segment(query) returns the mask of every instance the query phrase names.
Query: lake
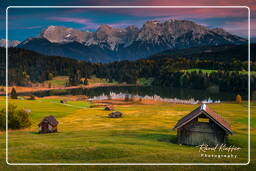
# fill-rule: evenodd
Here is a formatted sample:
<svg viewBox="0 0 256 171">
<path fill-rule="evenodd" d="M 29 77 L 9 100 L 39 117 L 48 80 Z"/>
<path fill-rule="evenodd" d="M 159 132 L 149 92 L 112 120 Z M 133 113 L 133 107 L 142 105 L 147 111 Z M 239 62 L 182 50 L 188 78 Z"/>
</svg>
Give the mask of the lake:
<svg viewBox="0 0 256 171">
<path fill-rule="evenodd" d="M 180 88 L 161 87 L 143 86 L 110 86 L 108 87 L 85 88 L 80 88 L 64 90 L 63 89 L 57 90 L 52 90 L 39 92 L 29 93 L 18 93 L 21 95 L 28 95 L 33 94 L 36 96 L 41 97 L 45 96 L 64 95 L 85 95 L 91 98 L 104 95 L 109 95 L 110 93 L 119 94 L 119 93 L 131 95 L 137 95 L 142 97 L 147 96 L 159 96 L 162 98 L 175 98 L 185 100 L 192 99 L 201 101 L 209 99 L 209 98 L 215 101 L 219 100 L 222 101 L 234 101 L 236 94 L 237 93 L 227 92 L 213 92 L 205 90 L 186 89 Z M 243 98 L 243 99 L 247 99 L 247 95 L 245 94 L 241 94 Z"/>
</svg>

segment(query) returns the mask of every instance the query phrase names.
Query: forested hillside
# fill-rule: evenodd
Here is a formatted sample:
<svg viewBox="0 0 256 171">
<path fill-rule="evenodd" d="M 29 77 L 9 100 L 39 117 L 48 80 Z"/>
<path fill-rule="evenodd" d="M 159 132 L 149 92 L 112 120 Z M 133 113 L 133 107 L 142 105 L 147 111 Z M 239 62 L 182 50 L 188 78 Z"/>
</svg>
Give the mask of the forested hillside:
<svg viewBox="0 0 256 171">
<path fill-rule="evenodd" d="M 233 61 L 231 60 L 247 61 L 248 59 L 248 47 L 247 43 L 242 45 L 229 45 L 213 46 L 209 46 L 190 48 L 174 50 L 170 50 L 164 51 L 155 55 L 153 55 L 149 58 L 154 59 L 171 58 L 180 57 L 184 57 L 188 59 L 212 60 L 219 61 Z M 251 61 L 256 61 L 256 55 L 255 57 L 256 51 L 256 44 L 251 44 Z"/>
<path fill-rule="evenodd" d="M 232 58 L 233 53 L 222 55 L 226 58 L 229 56 L 233 60 L 215 60 L 214 54 L 209 60 L 205 54 L 206 59 L 194 59 L 181 54 L 177 55 L 172 58 L 170 56 L 155 58 L 143 59 L 135 61 L 124 61 L 109 63 L 110 64 L 93 63 L 55 56 L 45 56 L 31 51 L 15 48 L 9 48 L 9 84 L 14 85 L 29 86 L 31 82 L 35 83 L 44 81 L 48 79 L 49 75 L 59 76 L 60 75 L 66 75 L 71 77 L 75 84 L 81 78 L 90 78 L 93 74 L 99 78 L 105 78 L 111 82 L 113 81 L 131 83 L 137 83 L 140 78 L 153 80 L 151 85 L 189 88 L 202 89 L 213 87 L 217 87 L 222 91 L 246 92 L 248 87 L 248 76 L 247 74 L 248 64 L 247 60 L 243 60 L 233 59 Z M 5 79 L 4 75 L 5 55 L 5 48 L 0 48 L 1 60 L 1 76 L 0 83 L 4 85 Z M 251 88 L 256 90 L 256 76 L 252 73 L 251 80 Z M 212 70 L 209 72 L 204 72 L 200 71 L 186 72 L 189 69 L 194 69 L 192 68 Z M 251 62 L 251 70 L 256 71 L 256 61 Z M 246 52 L 243 56 L 247 56 Z M 196 56 L 196 53 L 192 55 Z M 246 57 L 241 58 L 245 59 Z"/>
</svg>

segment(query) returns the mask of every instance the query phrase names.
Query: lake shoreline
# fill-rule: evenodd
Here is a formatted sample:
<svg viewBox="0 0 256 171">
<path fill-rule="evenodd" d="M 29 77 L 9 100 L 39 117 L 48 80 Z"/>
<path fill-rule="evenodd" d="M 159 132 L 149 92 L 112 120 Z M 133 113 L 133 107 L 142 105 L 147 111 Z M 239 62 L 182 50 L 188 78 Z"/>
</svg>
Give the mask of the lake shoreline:
<svg viewBox="0 0 256 171">
<path fill-rule="evenodd" d="M 22 95 L 24 93 L 33 93 L 49 91 L 54 90 L 68 90 L 84 88 L 84 89 L 88 89 L 100 87 L 125 87 L 136 86 L 140 86 L 142 85 L 132 84 L 112 84 L 96 83 L 97 84 L 89 85 L 81 85 L 77 86 L 63 87 L 56 87 L 52 88 L 40 87 L 32 87 L 14 86 L 9 86 L 8 89 L 9 95 L 10 93 L 12 88 L 15 88 L 18 95 Z M 0 96 L 6 95 L 5 94 L 5 92 L 0 92 Z"/>
</svg>

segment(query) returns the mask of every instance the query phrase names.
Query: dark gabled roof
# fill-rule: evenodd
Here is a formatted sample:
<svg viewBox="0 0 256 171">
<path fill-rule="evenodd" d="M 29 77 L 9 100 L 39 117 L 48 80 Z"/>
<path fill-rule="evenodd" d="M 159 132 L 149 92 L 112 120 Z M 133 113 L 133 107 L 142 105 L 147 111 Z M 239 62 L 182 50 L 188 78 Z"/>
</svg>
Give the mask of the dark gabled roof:
<svg viewBox="0 0 256 171">
<path fill-rule="evenodd" d="M 110 114 L 122 114 L 122 113 L 118 111 L 115 111 Z"/>
<path fill-rule="evenodd" d="M 56 120 L 54 116 L 50 115 L 50 116 L 45 117 L 39 124 L 38 126 L 42 125 L 41 124 L 46 122 L 53 126 L 57 126 L 58 125 L 58 121 Z"/>
<path fill-rule="evenodd" d="M 108 106 L 106 106 L 105 109 L 109 109 L 113 110 L 114 108 L 114 106 L 110 105 Z"/>
<path fill-rule="evenodd" d="M 173 129 L 181 128 L 183 126 L 198 116 L 203 113 L 217 124 L 228 133 L 232 134 L 232 131 L 230 126 L 228 122 L 226 121 L 219 115 L 209 108 L 206 104 L 202 104 L 202 105 L 198 107 L 187 115 L 180 119 L 174 127 Z"/>
</svg>

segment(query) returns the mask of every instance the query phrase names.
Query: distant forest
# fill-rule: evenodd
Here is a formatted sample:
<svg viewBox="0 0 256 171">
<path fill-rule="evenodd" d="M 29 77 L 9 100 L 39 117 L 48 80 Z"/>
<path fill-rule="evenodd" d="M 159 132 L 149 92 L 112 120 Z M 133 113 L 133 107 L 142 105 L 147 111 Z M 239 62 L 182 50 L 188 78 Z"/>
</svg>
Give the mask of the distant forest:
<svg viewBox="0 0 256 171">
<path fill-rule="evenodd" d="M 215 47 L 210 50 L 208 46 L 205 50 L 194 48 L 172 52 L 166 51 L 146 59 L 142 59 L 134 61 L 126 61 L 114 62 L 105 64 L 101 63 L 93 63 L 55 56 L 46 56 L 27 50 L 15 48 L 9 48 L 9 85 L 15 85 L 28 86 L 31 82 L 35 83 L 44 81 L 49 79 L 49 75 L 69 75 L 72 81 L 71 85 L 79 84 L 79 79 L 84 78 L 89 78 L 94 75 L 100 78 L 107 78 L 110 82 L 115 81 L 122 83 L 136 83 L 139 78 L 153 79 L 152 85 L 200 89 L 206 89 L 213 86 L 218 86 L 221 91 L 246 92 L 248 87 L 248 75 L 239 71 L 248 71 L 247 50 L 247 46 L 243 45 L 223 47 Z M 0 65 L 0 84 L 5 85 L 5 48 L 0 48 L 0 54 L 1 58 Z M 199 71 L 187 72 L 183 71 L 194 68 L 200 69 L 217 70 L 216 72 L 207 73 Z M 256 74 L 251 75 L 251 89 L 256 91 Z M 251 57 L 251 70 L 256 72 L 256 62 L 255 57 Z M 251 56 L 255 55 L 256 44 L 251 45 Z"/>
</svg>

